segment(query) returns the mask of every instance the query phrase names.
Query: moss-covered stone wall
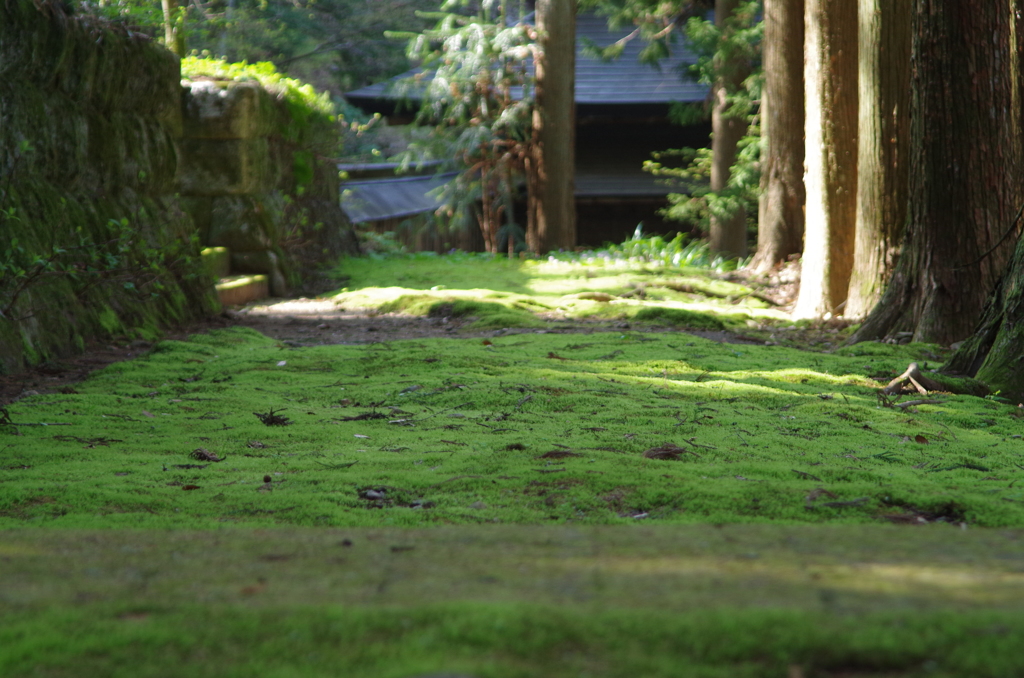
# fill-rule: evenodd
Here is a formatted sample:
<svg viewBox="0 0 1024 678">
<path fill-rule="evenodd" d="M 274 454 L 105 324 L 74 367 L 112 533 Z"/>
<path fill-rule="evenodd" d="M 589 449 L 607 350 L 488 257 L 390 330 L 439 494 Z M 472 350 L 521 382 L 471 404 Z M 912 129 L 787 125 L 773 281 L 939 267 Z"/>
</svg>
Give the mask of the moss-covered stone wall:
<svg viewBox="0 0 1024 678">
<path fill-rule="evenodd" d="M 337 124 L 332 116 L 289 99 L 287 92 L 270 90 L 254 80 L 219 79 L 213 69 L 210 76 L 194 74 L 184 82 L 181 193 L 206 245 L 230 249 L 232 272 L 268 274 L 273 296 L 286 295 L 299 269 L 332 260 L 342 253 L 355 253 L 357 246 L 351 228 L 338 203 L 339 190 L 335 155 L 339 138 Z"/>
<path fill-rule="evenodd" d="M 0 372 L 10 372 L 81 350 L 90 339 L 114 336 L 153 338 L 161 329 L 212 313 L 217 307 L 210 280 L 199 263 L 196 225 L 176 196 L 180 164 L 177 145 L 182 129 L 179 59 L 145 37 L 91 18 L 68 16 L 58 4 L 41 0 L 6 0 L 0 3 L 0 364 Z"/>
</svg>

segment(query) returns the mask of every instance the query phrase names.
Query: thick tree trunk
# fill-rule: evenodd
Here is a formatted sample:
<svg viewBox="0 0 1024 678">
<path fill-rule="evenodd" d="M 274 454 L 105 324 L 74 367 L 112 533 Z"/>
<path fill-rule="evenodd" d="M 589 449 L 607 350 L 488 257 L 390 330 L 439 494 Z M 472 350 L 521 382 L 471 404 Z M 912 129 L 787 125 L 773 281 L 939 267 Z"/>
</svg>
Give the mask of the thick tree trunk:
<svg viewBox="0 0 1024 678">
<path fill-rule="evenodd" d="M 986 384 L 990 390 L 1019 403 L 1024 402 L 1024 237 L 1017 241 L 1016 251 L 1005 276 L 997 285 L 976 331 L 951 358 L 942 371 L 949 373 L 974 377 Z"/>
<path fill-rule="evenodd" d="M 729 109 L 728 92 L 737 90 L 746 76 L 746 69 L 739 64 L 720 64 L 716 65 L 721 74 L 712 87 L 712 164 L 709 189 L 717 194 L 727 187 L 736 158 L 738 144 L 744 135 L 748 126 L 745 116 L 737 117 L 728 114 Z M 746 256 L 746 216 L 742 208 L 729 216 L 715 215 L 711 216 L 709 245 L 712 252 L 719 253 L 731 258 L 741 258 Z M 722 30 L 725 26 L 726 20 L 733 14 L 739 4 L 739 0 L 716 0 L 715 23 Z"/>
<path fill-rule="evenodd" d="M 574 96 L 576 0 L 536 0 L 536 22 L 538 33 L 538 53 L 536 57 L 536 102 L 533 119 L 534 132 L 536 136 L 535 151 L 527 166 L 529 191 L 528 246 L 533 253 L 540 254 L 553 250 L 574 248 L 576 243 L 574 184 L 575 102 Z"/>
<path fill-rule="evenodd" d="M 845 317 L 861 318 L 867 315 L 879 300 L 894 265 L 905 225 L 909 182 L 910 70 L 912 0 L 859 0 L 859 47 L 860 69 L 859 86 L 858 181 L 855 253 L 848 300 L 844 312 Z"/>
<path fill-rule="evenodd" d="M 880 301 L 850 341 L 877 339 L 908 331 L 915 340 L 948 344 L 971 335 L 1013 249 L 1012 239 L 998 244 L 1013 220 L 1024 193 L 1019 174 L 1021 163 L 1021 128 L 1019 90 L 1019 64 L 1013 8 L 1009 2 L 976 3 L 969 0 L 917 0 L 914 20 L 911 116 L 910 199 L 904 247 L 891 280 Z"/>
<path fill-rule="evenodd" d="M 763 64 L 765 79 L 761 102 L 762 164 L 761 195 L 759 203 L 758 238 L 757 251 L 749 267 L 755 272 L 764 273 L 802 251 L 804 228 L 804 206 L 805 196 L 803 180 L 804 145 L 804 85 L 803 78 L 804 0 L 764 0 L 765 33 L 763 43 Z"/>
<path fill-rule="evenodd" d="M 819 317 L 840 312 L 846 299 L 853 262 L 857 187 L 858 69 L 856 0 L 806 0 L 805 17 L 806 155 L 805 159 L 806 221 L 800 291 L 794 314 L 799 317 Z"/>
</svg>

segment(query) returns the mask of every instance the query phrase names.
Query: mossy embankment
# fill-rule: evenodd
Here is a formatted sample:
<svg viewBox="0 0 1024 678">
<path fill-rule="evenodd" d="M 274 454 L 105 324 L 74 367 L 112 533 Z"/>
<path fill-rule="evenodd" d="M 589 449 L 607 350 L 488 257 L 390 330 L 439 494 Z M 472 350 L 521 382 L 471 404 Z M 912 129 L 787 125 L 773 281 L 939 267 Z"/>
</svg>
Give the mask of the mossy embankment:
<svg viewBox="0 0 1024 678">
<path fill-rule="evenodd" d="M 154 339 L 160 327 L 199 317 L 215 308 L 210 281 L 202 271 L 192 222 L 174 196 L 177 165 L 176 137 L 182 134 L 178 58 L 142 36 L 92 18 L 67 15 L 58 3 L 13 0 L 0 7 L 0 165 L 4 169 L 0 189 L 0 312 L 0 371 L 12 371 L 80 350 L 89 338 L 119 334 Z"/>
</svg>

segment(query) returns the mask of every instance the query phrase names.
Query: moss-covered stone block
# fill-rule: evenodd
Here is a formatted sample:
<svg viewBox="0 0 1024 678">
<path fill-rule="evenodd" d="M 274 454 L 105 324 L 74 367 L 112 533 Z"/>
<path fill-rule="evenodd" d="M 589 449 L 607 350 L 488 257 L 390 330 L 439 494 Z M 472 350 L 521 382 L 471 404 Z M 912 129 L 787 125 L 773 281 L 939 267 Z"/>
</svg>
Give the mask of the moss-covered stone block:
<svg viewBox="0 0 1024 678">
<path fill-rule="evenodd" d="M 211 200 L 209 235 L 207 243 L 214 247 L 225 247 L 234 252 L 251 252 L 269 250 L 275 246 L 278 227 L 276 220 L 279 216 L 277 212 L 277 206 L 274 201 L 265 201 L 247 196 L 223 196 Z"/>
<path fill-rule="evenodd" d="M 278 166 L 272 160 L 270 143 L 266 138 L 217 140 L 203 139 L 185 139 L 181 142 L 182 162 L 180 166 L 179 181 L 180 190 L 187 195 L 213 196 L 228 195 L 252 195 L 274 190 L 280 180 Z"/>
<path fill-rule="evenodd" d="M 275 252 L 267 250 L 253 252 L 237 252 L 231 254 L 231 267 L 234 272 L 263 274 L 267 276 L 270 287 L 270 292 L 275 296 L 282 297 L 287 295 L 289 288 L 285 274 L 282 260 Z"/>
<path fill-rule="evenodd" d="M 226 306 L 240 305 L 269 296 L 270 292 L 268 277 L 264 275 L 246 275 L 244 276 L 236 276 L 218 283 L 216 287 L 220 303 Z"/>
<path fill-rule="evenodd" d="M 184 137 L 196 139 L 250 139 L 272 136 L 281 126 L 281 115 L 271 95 L 256 82 L 246 82 L 206 80 L 185 83 L 183 89 Z"/>
<path fill-rule="evenodd" d="M 337 169 L 331 160 L 338 142 L 337 122 L 332 116 L 269 82 L 266 89 L 255 79 L 227 80 L 222 64 L 210 63 L 209 70 L 190 68 L 190 78 L 183 85 L 182 109 L 184 117 L 178 185 L 206 245 L 229 247 L 238 267 L 268 276 L 274 295 L 283 294 L 292 271 L 321 262 L 358 249 L 350 225 L 338 205 Z M 301 236 L 289 238 L 302 246 L 282 247 L 286 233 Z"/>
<path fill-rule="evenodd" d="M 202 250 L 201 255 L 204 266 L 206 270 L 215 281 L 227 277 L 231 271 L 231 259 L 229 250 L 224 247 L 207 247 Z"/>
</svg>

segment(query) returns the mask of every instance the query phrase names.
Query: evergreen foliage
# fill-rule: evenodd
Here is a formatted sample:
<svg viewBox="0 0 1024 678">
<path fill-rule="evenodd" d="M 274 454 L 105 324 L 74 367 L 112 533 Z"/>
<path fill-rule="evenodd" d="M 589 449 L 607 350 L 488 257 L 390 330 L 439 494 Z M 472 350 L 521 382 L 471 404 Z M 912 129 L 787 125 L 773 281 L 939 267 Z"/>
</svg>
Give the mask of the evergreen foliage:
<svg viewBox="0 0 1024 678">
<path fill-rule="evenodd" d="M 760 0 L 750 0 L 739 7 L 736 13 L 727 19 L 724 27 L 716 26 L 714 22 L 699 16 L 690 17 L 686 24 L 685 35 L 698 54 L 698 61 L 690 70 L 701 82 L 710 86 L 716 82 L 726 83 L 726 95 L 729 106 L 727 116 L 746 119 L 749 125 L 746 136 L 741 140 L 726 189 L 715 192 L 708 187 L 713 157 L 711 148 L 669 150 L 655 155 L 653 159 L 645 163 L 644 169 L 657 176 L 683 179 L 689 187 L 689 192 L 669 195 L 670 206 L 662 212 L 666 218 L 696 224 L 706 231 L 712 218 L 729 219 L 740 209 L 748 215 L 748 225 L 755 228 L 760 178 L 760 128 L 757 108 L 763 77 L 759 67 L 743 80 L 739 89 L 728 85 L 735 80 L 732 76 L 738 68 L 749 68 L 758 58 L 764 22 L 760 19 L 761 4 Z M 660 161 L 670 157 L 682 157 L 686 163 L 683 167 L 669 167 Z M 687 123 L 684 110 L 676 106 L 677 122 Z"/>
<path fill-rule="evenodd" d="M 534 54 L 535 29 L 522 19 L 525 3 L 519 1 L 514 9 L 508 0 L 482 5 L 473 12 L 466 11 L 469 3 L 464 0 L 446 0 L 438 12 L 422 14 L 438 21 L 434 28 L 420 33 L 388 33 L 409 40 L 408 57 L 422 65 L 422 73 L 399 86 L 407 96 L 420 98 L 422 102 L 416 121 L 421 126 L 432 128 L 433 134 L 426 141 L 413 143 L 405 157 L 406 163 L 436 157 L 450 159 L 463 172 L 448 188 L 447 203 L 454 206 L 447 215 L 453 223 L 465 223 L 469 210 L 475 210 L 488 252 L 497 252 L 502 239 L 511 254 L 523 240 L 523 229 L 516 224 L 512 209 L 517 186 L 525 170 L 533 139 L 532 122 L 533 109 L 532 74 L 527 62 Z"/>
<path fill-rule="evenodd" d="M 727 220 L 740 209 L 745 210 L 751 228 L 755 227 L 760 177 L 760 132 L 758 108 L 763 78 L 759 63 L 763 24 L 761 0 L 745 0 L 721 28 L 706 17 L 710 4 L 695 0 L 675 0 L 671 2 L 655 2 L 651 0 L 589 0 L 583 6 L 592 7 L 608 17 L 610 26 L 634 25 L 637 29 L 623 40 L 603 49 L 590 45 L 584 51 L 604 59 L 619 57 L 627 40 L 642 39 L 648 43 L 640 56 L 641 60 L 655 64 L 670 53 L 680 34 L 699 57 L 688 71 L 702 83 L 711 86 L 717 81 L 731 83 L 738 68 L 751 71 L 739 87 L 727 87 L 728 116 L 748 119 L 748 133 L 740 143 L 727 188 L 713 193 L 708 186 L 713 155 L 710 148 L 672 149 L 657 153 L 643 167 L 656 176 L 671 179 L 684 190 L 669 196 L 670 206 L 662 212 L 666 218 L 696 225 L 706 232 L 713 216 Z M 673 121 L 684 126 L 708 120 L 711 101 L 702 106 L 678 104 L 672 110 Z"/>
</svg>

